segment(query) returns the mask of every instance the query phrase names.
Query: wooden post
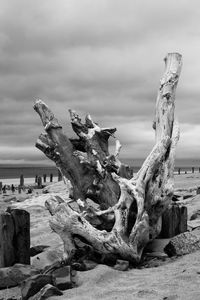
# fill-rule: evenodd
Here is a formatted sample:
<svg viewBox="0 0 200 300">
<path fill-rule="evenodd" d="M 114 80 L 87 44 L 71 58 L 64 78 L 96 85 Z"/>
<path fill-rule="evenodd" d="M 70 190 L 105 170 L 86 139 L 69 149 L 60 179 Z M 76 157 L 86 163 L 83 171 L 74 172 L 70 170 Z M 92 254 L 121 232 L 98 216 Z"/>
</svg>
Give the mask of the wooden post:
<svg viewBox="0 0 200 300">
<path fill-rule="evenodd" d="M 180 167 L 178 170 L 178 175 L 180 175 L 181 169 Z"/>
<path fill-rule="evenodd" d="M 187 231 L 187 207 L 183 205 L 171 204 L 170 204 L 168 208 L 164 213 L 162 216 L 162 228 L 160 236 L 162 238 L 169 238 L 181 233 Z"/>
<path fill-rule="evenodd" d="M 38 181 L 38 175 L 35 175 L 35 182 L 37 185 Z"/>
<path fill-rule="evenodd" d="M 38 176 L 38 178 L 37 182 L 38 188 L 42 188 L 42 177 L 40 176 Z"/>
<path fill-rule="evenodd" d="M 194 173 L 194 167 L 192 167 L 192 173 Z"/>
<path fill-rule="evenodd" d="M 46 173 L 45 175 L 44 173 L 43 178 L 44 183 L 46 183 Z"/>
<path fill-rule="evenodd" d="M 15 256 L 15 263 L 28 264 L 30 264 L 30 215 L 26 210 L 20 209 L 14 209 L 10 211 L 14 224 L 14 234 L 13 245 Z"/>
<path fill-rule="evenodd" d="M 58 168 L 58 181 L 61 181 L 62 179 L 62 174 Z"/>
<path fill-rule="evenodd" d="M 18 189 L 18 193 L 21 194 L 21 186 L 19 184 Z"/>
<path fill-rule="evenodd" d="M 50 182 L 53 182 L 53 174 L 51 172 L 50 177 Z"/>
<path fill-rule="evenodd" d="M 0 268 L 7 267 L 13 265 L 15 262 L 15 250 L 13 245 L 14 233 L 14 224 L 12 216 L 7 212 L 1 212 L 0 215 Z"/>
<path fill-rule="evenodd" d="M 2 182 L 0 182 L 0 195 L 2 192 L 2 186 L 3 188 Z"/>
<path fill-rule="evenodd" d="M 20 175 L 20 186 L 23 187 L 24 185 L 24 175 L 22 175 L 24 174 Z"/>
</svg>

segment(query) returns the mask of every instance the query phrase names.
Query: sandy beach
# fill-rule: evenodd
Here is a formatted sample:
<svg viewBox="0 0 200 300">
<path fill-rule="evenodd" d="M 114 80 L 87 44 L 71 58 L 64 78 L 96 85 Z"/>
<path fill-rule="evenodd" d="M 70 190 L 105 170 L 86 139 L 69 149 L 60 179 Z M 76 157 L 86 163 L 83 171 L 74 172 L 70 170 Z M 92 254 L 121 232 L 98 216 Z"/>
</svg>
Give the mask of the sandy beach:
<svg viewBox="0 0 200 300">
<path fill-rule="evenodd" d="M 148 266 L 135 269 L 131 269 L 125 272 L 115 270 L 105 265 L 99 265 L 93 270 L 82 272 L 78 272 L 79 282 L 79 287 L 64 291 L 64 295 L 59 297 L 55 296 L 49 299 L 58 299 L 62 300 L 67 299 L 92 299 L 143 299 L 147 300 L 176 299 L 186 300 L 191 299 L 196 300 L 200 300 L 200 292 L 199 288 L 200 282 L 200 251 L 174 259 L 169 259 L 165 261 L 154 258 Z M 45 201 L 50 195 L 54 195 L 60 193 L 67 198 L 67 191 L 62 182 L 51 185 L 50 194 L 43 194 L 41 190 L 34 190 L 32 195 L 28 195 L 24 192 L 20 195 L 15 192 L 16 199 L 6 202 L 9 196 L 1 194 L 0 198 L 1 208 L 4 208 L 9 205 L 25 209 L 30 212 L 31 220 L 31 246 L 35 246 L 41 244 L 49 246 L 53 249 L 57 248 L 62 249 L 62 242 L 57 234 L 52 232 L 48 224 L 49 214 L 44 205 Z M 197 186 L 200 186 L 200 173 L 175 175 L 175 194 L 181 194 L 180 201 L 186 205 L 188 209 L 188 219 L 195 212 L 200 210 L 200 195 L 196 195 Z M 0 299 L 3 295 L 10 296 L 19 296 L 20 292 L 19 288 L 12 288 L 7 290 L 5 295 L 5 290 L 0 290 Z M 184 199 L 183 195 L 188 195 L 188 199 Z M 34 265 L 34 258 L 32 262 Z"/>
</svg>

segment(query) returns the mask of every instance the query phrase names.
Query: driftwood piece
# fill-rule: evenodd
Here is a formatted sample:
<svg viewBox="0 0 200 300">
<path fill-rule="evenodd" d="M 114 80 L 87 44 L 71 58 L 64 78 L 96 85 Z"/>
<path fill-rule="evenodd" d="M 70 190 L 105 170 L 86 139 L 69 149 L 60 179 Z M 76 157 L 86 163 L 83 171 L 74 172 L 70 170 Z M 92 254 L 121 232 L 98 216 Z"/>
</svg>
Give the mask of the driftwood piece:
<svg viewBox="0 0 200 300">
<path fill-rule="evenodd" d="M 65 254 L 69 261 L 77 247 L 74 242 L 75 237 L 81 238 L 101 254 L 114 254 L 120 258 L 134 262 L 139 262 L 143 249 L 148 242 L 159 234 L 161 229 L 161 215 L 170 203 L 173 193 L 173 175 L 176 144 L 179 138 L 179 125 L 174 119 L 174 110 L 175 92 L 181 69 L 182 62 L 181 55 L 177 53 L 169 53 L 165 59 L 165 71 L 160 83 L 156 106 L 155 120 L 153 126 L 155 130 L 156 142 L 154 147 L 144 162 L 138 173 L 133 177 L 129 171 L 122 177 L 122 165 L 118 158 L 121 145 L 117 140 L 115 154 L 109 154 L 108 147 L 108 140 L 115 132 L 116 128 L 102 128 L 87 115 L 84 124 L 74 110 L 70 110 L 70 114 L 72 127 L 79 138 L 75 140 L 69 139 L 63 132 L 59 123 L 48 107 L 40 100 L 36 101 L 34 108 L 38 113 L 46 130 L 45 134 L 40 135 L 36 145 L 46 156 L 54 161 L 61 172 L 64 180 L 69 179 L 73 188 L 72 200 L 76 201 L 79 207 L 79 212 L 75 211 L 62 199 L 50 198 L 47 202 L 47 206 L 52 216 L 50 223 L 51 228 L 60 235 L 64 243 Z M 100 205 L 100 210 L 88 208 L 87 198 L 91 199 Z M 100 230 L 93 226 L 91 220 L 97 216 L 102 222 Z M 113 226 L 108 230 L 106 224 L 111 221 Z"/>
</svg>

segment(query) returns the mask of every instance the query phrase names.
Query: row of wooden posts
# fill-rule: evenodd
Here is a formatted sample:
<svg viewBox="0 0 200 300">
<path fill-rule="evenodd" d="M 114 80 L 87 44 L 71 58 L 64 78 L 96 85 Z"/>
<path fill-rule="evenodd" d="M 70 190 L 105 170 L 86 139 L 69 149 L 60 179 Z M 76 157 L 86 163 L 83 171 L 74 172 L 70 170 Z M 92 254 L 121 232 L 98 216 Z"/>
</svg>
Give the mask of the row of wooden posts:
<svg viewBox="0 0 200 300">
<path fill-rule="evenodd" d="M 179 176 L 182 172 L 183 173 L 187 174 L 189 171 L 188 169 L 188 171 L 182 170 L 180 169 L 182 168 L 178 168 L 177 172 Z M 195 171 L 195 167 L 192 167 L 191 169 L 191 173 L 194 173 Z M 198 171 L 200 174 L 200 168 L 199 166 Z"/>
<path fill-rule="evenodd" d="M 35 175 L 35 183 L 38 188 L 42 188 L 43 187 L 43 183 L 45 184 L 47 181 L 47 175 L 45 174 L 42 176 Z M 24 175 L 22 175 L 24 174 L 20 175 L 20 182 L 18 188 L 19 193 L 21 193 L 21 190 L 24 186 Z M 60 171 L 58 169 L 58 181 L 61 181 L 62 179 L 62 175 Z M 2 192 L 3 188 L 3 184 L 0 180 L 0 193 Z M 53 182 L 53 174 L 51 173 L 49 177 L 50 182 Z"/>
</svg>

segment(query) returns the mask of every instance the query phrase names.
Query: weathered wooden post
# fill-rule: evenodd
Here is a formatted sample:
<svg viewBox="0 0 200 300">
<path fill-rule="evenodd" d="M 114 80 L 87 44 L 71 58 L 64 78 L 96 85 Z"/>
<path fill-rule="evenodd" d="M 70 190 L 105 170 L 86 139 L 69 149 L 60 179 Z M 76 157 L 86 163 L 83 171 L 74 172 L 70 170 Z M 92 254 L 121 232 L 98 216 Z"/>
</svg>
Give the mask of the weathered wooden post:
<svg viewBox="0 0 200 300">
<path fill-rule="evenodd" d="M 162 216 L 162 228 L 160 236 L 162 238 L 169 238 L 179 234 L 187 231 L 187 207 L 183 205 L 178 205 L 173 203 L 171 204 L 170 204 L 167 210 L 166 209 Z"/>
<path fill-rule="evenodd" d="M 40 176 L 38 176 L 38 178 L 37 182 L 38 188 L 42 188 L 42 177 Z"/>
<path fill-rule="evenodd" d="M 21 187 L 22 186 L 18 185 L 18 193 L 21 194 Z"/>
<path fill-rule="evenodd" d="M 61 181 L 62 179 L 62 174 L 58 168 L 58 181 Z"/>
<path fill-rule="evenodd" d="M 24 187 L 24 175 L 22 175 L 24 174 L 20 175 L 20 186 L 23 187 Z"/>
<path fill-rule="evenodd" d="M 20 209 L 12 209 L 10 213 L 13 219 L 14 223 L 14 234 L 13 245 L 15 253 L 15 263 L 30 264 L 30 215 L 26 210 Z"/>
<path fill-rule="evenodd" d="M 53 174 L 51 172 L 50 177 L 50 182 L 53 182 Z"/>
<path fill-rule="evenodd" d="M 194 173 L 194 167 L 192 167 L 192 173 Z"/>
<path fill-rule="evenodd" d="M 38 181 L 38 175 L 35 175 L 35 182 L 37 185 Z"/>
<path fill-rule="evenodd" d="M 3 188 L 2 182 L 0 182 L 0 195 L 2 192 L 2 186 Z"/>
<path fill-rule="evenodd" d="M 46 174 L 44 174 L 43 177 L 43 182 L 46 183 Z"/>
<path fill-rule="evenodd" d="M 178 175 L 180 175 L 181 169 L 182 168 L 178 168 Z"/>
<path fill-rule="evenodd" d="M 13 246 L 14 230 L 14 224 L 12 216 L 7 212 L 1 212 L 0 215 L 0 268 L 1 268 L 13 265 L 15 262 L 15 250 Z"/>
<path fill-rule="evenodd" d="M 0 267 L 6 267 L 11 266 L 16 263 L 30 264 L 30 215 L 27 211 L 19 209 L 8 209 L 8 211 L 0 213 Z"/>
</svg>

